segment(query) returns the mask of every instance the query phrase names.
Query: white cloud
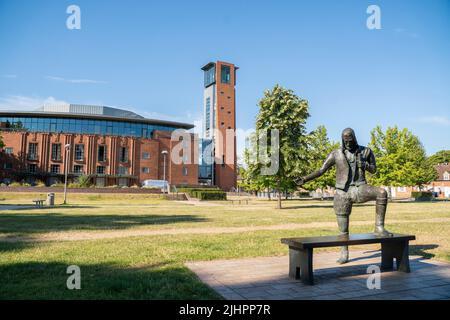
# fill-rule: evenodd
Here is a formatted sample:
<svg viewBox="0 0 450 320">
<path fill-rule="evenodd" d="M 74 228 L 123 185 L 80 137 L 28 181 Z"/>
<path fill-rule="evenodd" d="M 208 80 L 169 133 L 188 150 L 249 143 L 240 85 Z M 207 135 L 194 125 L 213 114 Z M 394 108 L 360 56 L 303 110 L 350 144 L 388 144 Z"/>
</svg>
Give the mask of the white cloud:
<svg viewBox="0 0 450 320">
<path fill-rule="evenodd" d="M 9 95 L 4 97 L 0 97 L 0 110 L 16 111 L 14 110 L 21 111 L 28 111 L 33 110 L 42 106 L 46 104 L 67 104 L 67 102 L 57 99 L 51 96 L 45 98 L 39 97 L 32 97 L 16 95 Z"/>
<path fill-rule="evenodd" d="M 420 122 L 438 125 L 450 126 L 450 119 L 444 116 L 432 116 L 428 117 L 424 117 L 419 119 Z"/>
<path fill-rule="evenodd" d="M 0 76 L 4 78 L 14 79 L 18 77 L 17 75 L 13 74 L 4 74 Z"/>
<path fill-rule="evenodd" d="M 409 31 L 403 28 L 397 28 L 393 31 L 398 35 L 416 39 L 416 38 L 420 38 L 420 35 L 418 33 L 412 32 Z"/>
<path fill-rule="evenodd" d="M 96 80 L 88 79 L 69 79 L 61 77 L 53 76 L 45 76 L 44 78 L 48 80 L 64 82 L 70 83 L 81 84 L 103 84 L 108 83 L 105 81 Z"/>
</svg>

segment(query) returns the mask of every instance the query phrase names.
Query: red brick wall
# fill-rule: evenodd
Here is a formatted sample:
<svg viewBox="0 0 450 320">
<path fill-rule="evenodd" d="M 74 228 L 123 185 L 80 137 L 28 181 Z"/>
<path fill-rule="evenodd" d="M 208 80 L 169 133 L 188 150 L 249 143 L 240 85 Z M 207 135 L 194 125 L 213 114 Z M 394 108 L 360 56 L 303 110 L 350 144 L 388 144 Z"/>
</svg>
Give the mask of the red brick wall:
<svg viewBox="0 0 450 320">
<path fill-rule="evenodd" d="M 216 122 L 215 126 L 221 134 L 217 137 L 215 151 L 215 155 L 216 159 L 224 159 L 224 164 L 216 164 L 216 184 L 221 188 L 227 191 L 236 187 L 236 139 L 234 135 L 230 137 L 233 141 L 227 143 L 226 129 L 231 129 L 235 132 L 236 128 L 235 103 L 235 66 L 232 64 L 218 61 L 216 64 L 216 80 L 217 110 Z M 226 65 L 230 67 L 230 84 L 225 84 L 221 82 L 221 65 Z M 231 148 L 232 149 L 227 149 L 227 145 Z"/>
<path fill-rule="evenodd" d="M 40 171 L 49 172 L 52 164 L 60 165 L 60 173 L 64 174 L 65 157 L 64 144 L 71 144 L 69 159 L 69 172 L 73 171 L 73 165 L 82 165 L 85 174 L 96 174 L 98 166 L 105 166 L 105 174 L 112 175 L 118 174 L 119 166 L 128 167 L 128 174 L 136 177 L 139 183 L 147 179 L 162 179 L 163 159 L 161 155 L 161 150 L 166 149 L 170 152 L 178 142 L 170 140 L 170 133 L 164 132 L 156 132 L 153 140 L 129 137 L 90 135 L 22 132 L 1 132 L 5 147 L 13 147 L 13 154 L 19 158 L 24 164 L 35 163 Z M 170 153 L 167 162 L 167 176 L 170 184 L 198 184 L 198 167 L 197 163 L 189 164 L 174 164 L 170 162 Z M 29 161 L 26 156 L 29 142 L 34 142 L 38 144 L 38 159 L 34 161 Z M 57 161 L 51 159 L 51 143 L 61 143 L 61 160 Z M 76 161 L 74 156 L 75 144 L 84 144 L 84 160 Z M 99 145 L 106 145 L 106 161 L 99 163 L 97 155 Z M 128 162 L 121 163 L 119 156 L 121 146 L 128 148 Z M 143 152 L 147 152 L 151 155 L 149 160 L 143 159 Z M 184 165 L 188 168 L 188 175 L 184 177 L 182 169 Z M 141 172 L 144 166 L 150 169 L 149 173 Z M 193 153 L 196 146 L 193 138 L 191 148 Z M 2 161 L 8 161 L 4 156 Z M 3 162 L 1 166 L 3 171 Z"/>
</svg>

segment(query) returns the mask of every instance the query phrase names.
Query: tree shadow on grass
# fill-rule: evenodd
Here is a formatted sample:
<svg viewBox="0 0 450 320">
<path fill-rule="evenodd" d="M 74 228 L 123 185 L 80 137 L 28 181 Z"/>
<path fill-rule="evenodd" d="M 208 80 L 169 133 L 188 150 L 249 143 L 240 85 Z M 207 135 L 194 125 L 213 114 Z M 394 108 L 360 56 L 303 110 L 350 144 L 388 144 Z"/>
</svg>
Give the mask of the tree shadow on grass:
<svg viewBox="0 0 450 320">
<path fill-rule="evenodd" d="M 202 222 L 210 220 L 193 215 L 121 215 L 117 214 L 111 215 L 98 215 L 92 214 L 88 215 L 66 214 L 56 212 L 51 213 L 21 214 L 0 214 L 0 233 L 37 233 L 76 230 L 96 230 L 125 229 L 138 226 L 147 226 L 182 223 L 185 222 Z"/>
<path fill-rule="evenodd" d="M 205 285 L 188 269 L 168 261 L 163 263 L 135 268 L 118 267 L 112 264 L 75 264 L 80 268 L 81 290 L 68 290 L 67 285 L 67 279 L 72 274 L 66 274 L 69 263 L 51 262 L 41 262 L 12 263 L 0 265 L 0 281 L 1 285 L 0 300 L 29 299 L 143 299 L 220 299 L 219 295 Z"/>
</svg>

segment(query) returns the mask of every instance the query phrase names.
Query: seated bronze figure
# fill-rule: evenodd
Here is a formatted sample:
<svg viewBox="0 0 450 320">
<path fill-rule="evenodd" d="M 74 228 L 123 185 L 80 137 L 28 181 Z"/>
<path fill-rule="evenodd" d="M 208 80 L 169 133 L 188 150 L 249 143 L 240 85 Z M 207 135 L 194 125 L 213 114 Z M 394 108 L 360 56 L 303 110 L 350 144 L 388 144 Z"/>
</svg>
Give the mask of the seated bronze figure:
<svg viewBox="0 0 450 320">
<path fill-rule="evenodd" d="M 336 193 L 334 197 L 334 208 L 336 215 L 339 228 L 341 234 L 349 234 L 349 219 L 353 203 L 362 203 L 374 200 L 376 201 L 376 208 L 375 229 L 373 233 L 384 236 L 393 236 L 384 227 L 385 216 L 387 207 L 387 193 L 384 189 L 367 184 L 365 174 L 366 170 L 372 173 L 376 173 L 376 166 L 375 157 L 371 149 L 363 146 L 359 146 L 353 129 L 347 128 L 342 131 L 342 144 L 341 148 L 335 150 L 330 153 L 319 170 L 296 181 L 300 185 L 319 177 L 334 165 L 336 166 Z M 341 256 L 337 262 L 342 264 L 348 262 L 348 246 L 341 247 Z"/>
</svg>

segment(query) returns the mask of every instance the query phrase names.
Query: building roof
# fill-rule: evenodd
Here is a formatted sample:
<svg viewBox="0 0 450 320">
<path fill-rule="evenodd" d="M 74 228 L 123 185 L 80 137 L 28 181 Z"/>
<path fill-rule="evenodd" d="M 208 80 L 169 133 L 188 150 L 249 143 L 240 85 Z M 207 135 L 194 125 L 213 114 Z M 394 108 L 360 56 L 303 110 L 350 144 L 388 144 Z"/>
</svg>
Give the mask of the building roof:
<svg viewBox="0 0 450 320">
<path fill-rule="evenodd" d="M 15 117 L 31 116 L 38 117 L 50 117 L 73 118 L 83 118 L 107 120 L 124 121 L 163 125 L 164 125 L 187 129 L 195 128 L 192 124 L 171 121 L 145 118 L 131 111 L 106 106 L 73 104 L 61 104 L 59 105 L 45 105 L 33 111 L 0 111 L 0 116 Z"/>
<path fill-rule="evenodd" d="M 444 164 L 439 164 L 435 166 L 436 170 L 438 174 L 438 176 L 437 180 L 444 180 L 444 174 L 445 172 L 449 172 L 450 174 L 450 164 L 448 163 L 442 163 Z"/>
</svg>

